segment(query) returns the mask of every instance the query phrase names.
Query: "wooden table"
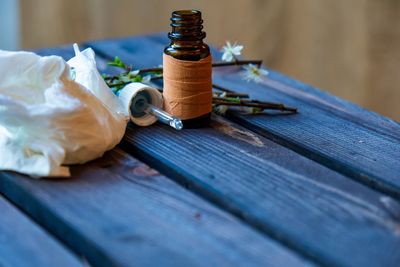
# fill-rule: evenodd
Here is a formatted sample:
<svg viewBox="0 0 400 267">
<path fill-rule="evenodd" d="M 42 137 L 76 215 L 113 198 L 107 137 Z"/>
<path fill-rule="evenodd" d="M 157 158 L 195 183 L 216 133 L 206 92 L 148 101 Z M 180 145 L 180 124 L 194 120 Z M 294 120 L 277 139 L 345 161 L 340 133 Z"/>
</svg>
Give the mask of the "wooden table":
<svg viewBox="0 0 400 267">
<path fill-rule="evenodd" d="M 276 113 L 249 115 L 238 112 L 229 112 L 226 117 L 214 116 L 210 128 L 184 130 L 180 132 L 159 124 L 144 128 L 129 125 L 122 143 L 102 158 L 84 165 L 72 167 L 72 178 L 57 180 L 46 179 L 36 180 L 10 172 L 0 172 L 0 185 L 0 266 L 97 266 L 386 266 L 400 266 L 400 124 L 274 71 L 260 84 L 243 82 L 238 74 L 238 67 L 214 69 L 214 82 L 239 92 L 250 93 L 252 98 L 283 103 L 299 108 L 300 113 L 295 115 L 280 115 Z M 100 71 L 110 71 L 104 63 L 116 55 L 136 68 L 152 67 L 161 64 L 163 48 L 167 42 L 166 33 L 145 36 L 83 43 L 80 48 L 91 46 L 96 52 Z M 58 54 L 69 60 L 73 55 L 72 45 L 37 51 L 43 55 Z M 214 59 L 220 57 L 218 50 L 213 50 Z"/>
</svg>

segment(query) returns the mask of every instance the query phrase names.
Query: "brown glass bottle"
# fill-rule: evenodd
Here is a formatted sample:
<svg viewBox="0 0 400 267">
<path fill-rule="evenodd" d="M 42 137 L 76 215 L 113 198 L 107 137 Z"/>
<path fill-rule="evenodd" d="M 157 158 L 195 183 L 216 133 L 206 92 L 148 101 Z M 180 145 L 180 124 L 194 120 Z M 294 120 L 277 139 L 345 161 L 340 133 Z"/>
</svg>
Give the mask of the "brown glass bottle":
<svg viewBox="0 0 400 267">
<path fill-rule="evenodd" d="M 203 30 L 201 12 L 196 10 L 180 10 L 172 12 L 171 22 L 172 30 L 168 34 L 168 36 L 171 41 L 169 45 L 164 50 L 165 54 L 179 60 L 194 61 L 198 61 L 209 56 L 210 52 L 209 46 L 202 41 L 206 37 L 206 33 Z M 207 126 L 210 121 L 211 113 L 208 113 L 199 117 L 191 119 L 183 120 L 183 128 L 194 128 Z"/>
</svg>

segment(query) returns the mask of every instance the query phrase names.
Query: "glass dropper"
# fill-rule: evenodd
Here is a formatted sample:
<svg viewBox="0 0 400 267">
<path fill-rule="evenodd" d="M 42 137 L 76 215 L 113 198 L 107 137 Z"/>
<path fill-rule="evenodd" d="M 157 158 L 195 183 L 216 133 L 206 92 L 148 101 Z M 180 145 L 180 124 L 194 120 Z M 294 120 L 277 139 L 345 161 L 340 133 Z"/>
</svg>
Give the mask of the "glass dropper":
<svg viewBox="0 0 400 267">
<path fill-rule="evenodd" d="M 182 121 L 177 117 L 173 116 L 162 110 L 151 104 L 147 103 L 145 108 L 144 111 L 145 113 L 150 114 L 158 118 L 159 121 L 168 125 L 169 125 L 177 130 L 181 130 L 183 127 Z"/>
<path fill-rule="evenodd" d="M 133 98 L 130 107 L 131 115 L 138 118 L 143 116 L 150 115 L 156 117 L 159 121 L 172 127 L 177 130 L 181 130 L 183 127 L 182 121 L 178 117 L 174 116 L 151 104 L 151 97 L 149 93 L 145 91 L 141 91 Z"/>
</svg>

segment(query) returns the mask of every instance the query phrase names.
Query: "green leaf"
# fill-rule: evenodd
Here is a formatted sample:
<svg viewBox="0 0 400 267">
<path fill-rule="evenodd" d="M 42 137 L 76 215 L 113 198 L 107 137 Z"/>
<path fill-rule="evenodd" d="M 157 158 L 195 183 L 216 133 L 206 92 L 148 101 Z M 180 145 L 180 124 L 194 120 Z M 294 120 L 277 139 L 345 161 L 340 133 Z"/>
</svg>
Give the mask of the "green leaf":
<svg viewBox="0 0 400 267">
<path fill-rule="evenodd" d="M 133 77 L 134 78 L 130 80 L 133 82 L 141 82 L 142 80 L 142 76 L 140 75 L 135 75 L 137 76 Z"/>
<path fill-rule="evenodd" d="M 233 103 L 240 103 L 240 101 L 241 101 L 239 97 L 225 97 L 223 98 L 225 102 L 226 101 Z"/>
<path fill-rule="evenodd" d="M 128 68 L 127 67 L 125 63 L 123 62 L 122 61 L 118 56 L 116 56 L 113 61 L 108 62 L 107 64 L 110 66 L 118 67 L 124 69 L 124 70 Z"/>
<path fill-rule="evenodd" d="M 252 107 L 250 110 L 250 113 L 253 114 L 258 114 L 264 111 L 262 110 L 264 109 L 256 107 Z"/>
<path fill-rule="evenodd" d="M 131 81 L 131 77 L 130 79 L 129 75 L 127 75 L 121 74 L 120 76 L 119 74 L 119 78 L 118 81 L 121 82 L 129 82 Z"/>
</svg>

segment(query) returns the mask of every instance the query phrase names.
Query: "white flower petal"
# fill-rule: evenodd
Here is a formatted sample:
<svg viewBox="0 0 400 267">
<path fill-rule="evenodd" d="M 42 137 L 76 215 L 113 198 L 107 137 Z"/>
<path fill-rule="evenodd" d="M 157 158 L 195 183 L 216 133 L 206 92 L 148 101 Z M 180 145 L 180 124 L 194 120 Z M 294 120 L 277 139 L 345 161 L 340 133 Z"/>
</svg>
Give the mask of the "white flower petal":
<svg viewBox="0 0 400 267">
<path fill-rule="evenodd" d="M 269 71 L 265 69 L 259 69 L 260 74 L 264 76 L 268 76 L 269 75 Z"/>
<path fill-rule="evenodd" d="M 228 110 L 228 106 L 224 105 L 219 105 L 215 107 L 214 110 L 217 114 L 224 115 L 225 115 L 227 110 Z"/>
<path fill-rule="evenodd" d="M 140 71 L 141 70 L 134 70 L 129 73 L 132 75 L 138 75 Z"/>
<path fill-rule="evenodd" d="M 243 48 L 243 46 L 242 45 L 238 45 L 236 42 L 232 45 L 229 41 L 227 41 L 225 46 L 222 47 L 221 52 L 223 52 L 222 59 L 223 61 L 230 62 L 237 58 L 235 57 L 241 55 L 241 51 Z"/>
<path fill-rule="evenodd" d="M 241 45 L 239 45 L 232 48 L 232 53 L 236 55 L 241 55 L 241 51 L 243 48 L 243 46 Z"/>
<path fill-rule="evenodd" d="M 222 60 L 228 62 L 229 62 L 233 61 L 233 57 L 232 53 L 228 52 L 225 52 L 222 56 Z"/>
<path fill-rule="evenodd" d="M 141 82 L 145 84 L 149 84 L 151 80 L 151 75 L 147 75 L 143 77 L 141 81 Z"/>
<path fill-rule="evenodd" d="M 253 64 L 249 64 L 244 66 L 243 65 L 244 70 L 243 77 L 246 81 L 253 81 L 257 83 L 261 82 L 262 81 L 262 77 L 268 75 L 268 71 L 263 69 L 257 68 L 259 67 Z"/>
</svg>

